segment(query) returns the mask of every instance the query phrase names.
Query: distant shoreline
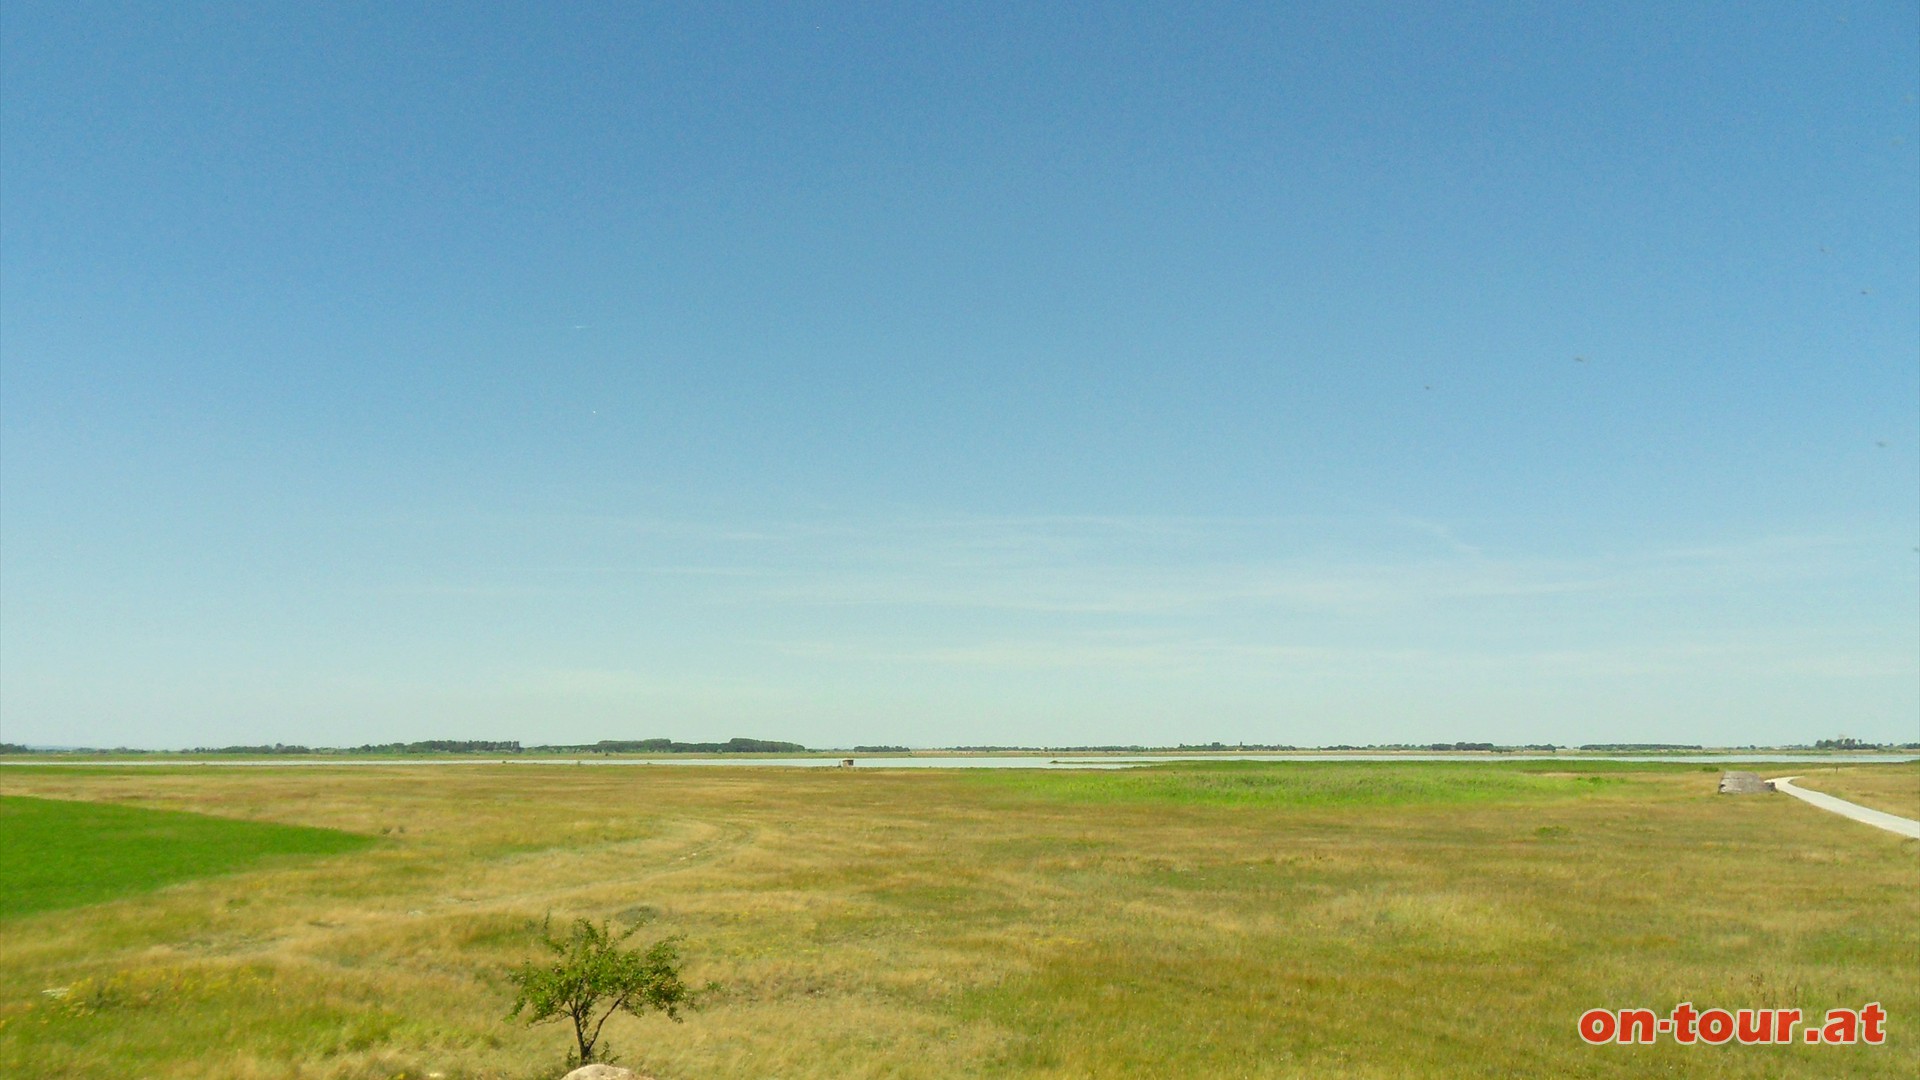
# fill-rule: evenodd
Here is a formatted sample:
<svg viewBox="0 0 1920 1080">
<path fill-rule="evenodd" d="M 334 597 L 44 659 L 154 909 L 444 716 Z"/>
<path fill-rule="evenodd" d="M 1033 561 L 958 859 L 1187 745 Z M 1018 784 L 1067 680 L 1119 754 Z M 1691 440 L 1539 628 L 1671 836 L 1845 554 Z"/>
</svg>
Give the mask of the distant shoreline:
<svg viewBox="0 0 1920 1080">
<path fill-rule="evenodd" d="M 44 751 L 0 756 L 0 766 L 196 766 L 261 768 L 284 767 L 379 767 L 525 765 L 570 766 L 713 766 L 813 768 L 838 767 L 848 760 L 863 768 L 1121 768 L 1168 762 L 1247 761 L 1290 762 L 1602 761 L 1689 764 L 1753 762 L 1894 764 L 1920 760 L 1920 751 L 1903 748 L 1883 750 L 1808 750 L 1793 748 L 1675 750 L 1671 751 L 1461 751 L 1391 750 L 1207 751 L 918 751 L 903 755 L 814 750 L 804 754 L 555 754 L 551 753 L 398 755 L 352 753 L 260 756 L 155 752 L 131 754 Z"/>
</svg>

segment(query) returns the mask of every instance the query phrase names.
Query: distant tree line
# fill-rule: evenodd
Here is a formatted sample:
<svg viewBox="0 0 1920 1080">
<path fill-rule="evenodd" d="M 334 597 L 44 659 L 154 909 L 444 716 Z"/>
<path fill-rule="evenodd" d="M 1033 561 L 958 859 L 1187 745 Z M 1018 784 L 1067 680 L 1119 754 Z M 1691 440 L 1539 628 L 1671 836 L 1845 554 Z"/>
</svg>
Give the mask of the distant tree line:
<svg viewBox="0 0 1920 1080">
<path fill-rule="evenodd" d="M 349 748 L 312 747 L 296 744 L 231 745 L 218 747 L 197 747 L 188 752 L 195 754 L 269 756 L 276 755 L 400 754 L 463 753 L 519 753 L 523 750 L 517 741 L 449 740 L 427 740 L 414 742 L 396 742 L 384 744 L 366 744 Z"/>
<path fill-rule="evenodd" d="M 605 740 L 590 744 L 566 745 L 543 745 L 529 748 L 535 752 L 576 753 L 804 753 L 809 749 L 800 743 L 735 737 L 724 742 L 681 742 L 663 738 L 636 740 Z"/>
<path fill-rule="evenodd" d="M 629 740 L 603 740 L 592 743 L 523 745 L 519 740 L 463 740 L 445 739 L 370 744 L 341 748 L 278 743 L 194 748 L 183 753 L 203 755 L 285 756 L 480 754 L 489 755 L 547 754 L 793 754 L 816 752 L 797 742 L 736 737 L 723 742 L 685 742 L 664 738 Z M 1135 744 L 1051 746 L 961 745 L 928 749 L 936 752 L 1062 754 L 1185 752 L 1399 752 L 1555 752 L 1562 748 L 1549 743 L 1503 745 L 1485 742 L 1300 746 L 1289 744 L 1222 743 L 1216 742 L 1155 747 Z M 165 752 L 138 748 L 33 747 L 14 743 L 0 743 L 0 754 L 14 755 L 63 753 L 144 755 Z M 1817 740 L 1810 749 L 1847 751 L 1920 750 L 1920 742 L 1878 744 L 1846 736 Z M 1583 752 L 1614 752 L 1705 751 L 1702 744 L 1648 743 L 1589 743 L 1577 747 Z M 905 745 L 852 746 L 854 753 L 906 755 L 917 752 Z M 1804 744 L 1776 749 L 1808 749 Z"/>
<path fill-rule="evenodd" d="M 809 749 L 800 743 L 735 737 L 724 742 L 684 742 L 663 738 L 632 740 L 603 740 L 592 743 L 524 745 L 518 741 L 440 740 L 360 746 L 348 752 L 356 753 L 399 753 L 412 754 L 437 753 L 504 754 L 540 753 L 546 754 L 687 753 L 805 753 Z"/>
<path fill-rule="evenodd" d="M 517 740 L 467 740 L 441 739 L 361 745 L 352 747 L 316 747 L 300 744 L 241 744 L 195 747 L 182 752 L 197 755 L 288 756 L 480 754 L 488 755 L 614 753 L 807 753 L 810 749 L 797 742 L 743 738 L 735 738 L 722 742 L 683 742 L 662 738 L 639 740 L 605 740 L 589 744 L 547 744 L 526 746 Z M 84 753 L 153 754 L 159 751 L 121 747 L 108 751 L 97 748 L 62 748 L 58 751 L 42 750 L 18 744 L 0 743 L 0 753 L 13 754 L 46 753 Z"/>
<path fill-rule="evenodd" d="M 807 748 L 800 743 L 735 737 L 725 742 L 681 742 L 663 738 L 639 740 L 604 740 L 589 744 L 545 744 L 525 746 L 518 740 L 452 740 L 444 739 L 362 745 L 346 749 L 320 748 L 281 744 L 266 746 L 233 746 L 214 748 L 196 748 L 192 753 L 213 754 L 407 754 L 505 754 L 544 753 L 550 754 L 615 753 L 785 753 L 806 752 Z"/>
<path fill-rule="evenodd" d="M 354 748 L 348 752 L 361 753 L 401 753 L 412 754 L 435 753 L 457 753 L 516 754 L 522 752 L 522 745 L 518 740 L 496 741 L 468 740 L 427 740 L 418 742 L 378 744 L 367 744 Z"/>
<path fill-rule="evenodd" d="M 1586 751 L 1625 752 L 1652 751 L 1699 751 L 1705 748 L 1699 744 L 1637 743 L 1605 743 L 1601 744 L 1584 744 L 1579 749 Z"/>
<path fill-rule="evenodd" d="M 1217 741 L 1203 744 L 1179 744 L 1175 749 L 1182 751 L 1211 752 L 1241 751 L 1284 752 L 1294 751 L 1299 749 L 1293 745 L 1273 744 L 1250 744 L 1246 743 L 1226 744 Z M 1143 748 L 1135 747 L 1130 749 L 1138 751 Z"/>
<path fill-rule="evenodd" d="M 1157 748 L 1134 745 L 1023 746 L 1010 745 L 963 745 L 935 749 L 953 752 L 984 753 L 1145 753 Z"/>
</svg>

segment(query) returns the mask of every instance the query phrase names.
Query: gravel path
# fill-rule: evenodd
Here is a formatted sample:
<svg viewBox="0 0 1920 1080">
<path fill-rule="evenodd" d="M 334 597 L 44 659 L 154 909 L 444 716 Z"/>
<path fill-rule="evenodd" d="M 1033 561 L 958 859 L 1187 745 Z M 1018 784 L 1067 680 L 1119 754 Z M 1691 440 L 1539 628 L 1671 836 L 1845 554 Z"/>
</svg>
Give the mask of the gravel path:
<svg viewBox="0 0 1920 1080">
<path fill-rule="evenodd" d="M 1800 788 L 1792 783 L 1798 776 L 1789 776 L 1768 781 L 1775 789 L 1807 802 L 1815 806 L 1876 827 L 1910 838 L 1920 839 L 1920 821 L 1869 808 L 1823 793 Z"/>
</svg>

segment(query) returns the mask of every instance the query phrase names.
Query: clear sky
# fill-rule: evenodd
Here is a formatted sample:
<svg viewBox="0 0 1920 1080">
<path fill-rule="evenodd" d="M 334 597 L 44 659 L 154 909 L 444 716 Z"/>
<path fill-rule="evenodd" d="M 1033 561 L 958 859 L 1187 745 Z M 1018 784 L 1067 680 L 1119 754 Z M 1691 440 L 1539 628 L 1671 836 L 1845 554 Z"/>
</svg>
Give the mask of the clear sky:
<svg viewBox="0 0 1920 1080">
<path fill-rule="evenodd" d="M 1920 11 L 1912 3 L 1127 5 L 108 4 L 10 0 L 0 30 L 0 739 L 24 743 L 152 746 L 419 739 L 786 738 L 814 745 L 1469 741 L 1758 743 L 1920 737 Z"/>
</svg>

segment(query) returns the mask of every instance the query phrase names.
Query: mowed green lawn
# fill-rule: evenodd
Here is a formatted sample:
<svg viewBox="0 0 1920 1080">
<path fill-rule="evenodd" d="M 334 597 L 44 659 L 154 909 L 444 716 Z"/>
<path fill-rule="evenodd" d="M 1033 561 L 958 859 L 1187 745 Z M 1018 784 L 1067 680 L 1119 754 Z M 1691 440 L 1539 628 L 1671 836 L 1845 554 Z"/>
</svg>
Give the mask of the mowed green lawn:
<svg viewBox="0 0 1920 1080">
<path fill-rule="evenodd" d="M 0 772 L 0 792 L 119 803 L 384 837 L 372 848 L 330 859 L 288 860 L 93 905 L 16 916 L 0 927 L 0 1075 L 262 1080 L 551 1080 L 561 1075 L 566 1033 L 507 1022 L 507 966 L 535 955 L 543 917 L 647 921 L 640 939 L 684 934 L 689 981 L 718 985 L 684 1024 L 616 1018 L 607 1035 L 626 1061 L 663 1080 L 1008 1077 L 1729 1077 L 1920 1076 L 1920 846 L 1779 795 L 1717 796 L 1718 768 L 1691 765 L 1476 761 L 1455 763 L 1180 764 L 1125 772 L 510 766 Z M 1704 1007 L 1825 1009 L 1881 1001 L 1889 1016 L 1885 1046 L 1585 1046 L 1574 1023 L 1590 1007 L 1670 1009 L 1681 1000 Z M 1911 766 L 1859 766 L 1862 783 L 1915 776 Z"/>
<path fill-rule="evenodd" d="M 0 795 L 0 919 L 36 912 L 86 905 L 151 890 L 179 881 L 243 869 L 277 857 L 337 854 L 362 849 L 373 839 L 336 830 L 226 819 L 191 813 L 63 800 Z"/>
</svg>

